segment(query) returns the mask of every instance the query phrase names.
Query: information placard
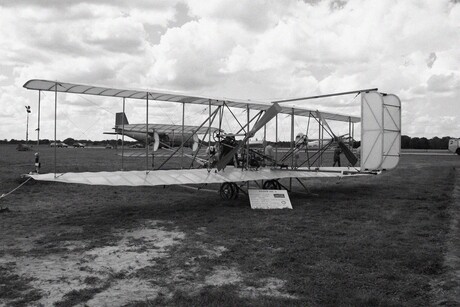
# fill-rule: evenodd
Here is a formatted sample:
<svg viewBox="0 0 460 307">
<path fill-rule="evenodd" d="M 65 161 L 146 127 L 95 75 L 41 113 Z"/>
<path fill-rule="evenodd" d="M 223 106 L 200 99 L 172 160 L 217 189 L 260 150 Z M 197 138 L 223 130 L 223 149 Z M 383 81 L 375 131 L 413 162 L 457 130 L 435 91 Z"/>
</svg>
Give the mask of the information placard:
<svg viewBox="0 0 460 307">
<path fill-rule="evenodd" d="M 286 190 L 267 190 L 249 189 L 248 192 L 250 200 L 251 208 L 254 209 L 293 209 L 290 201 L 289 196 Z"/>
</svg>

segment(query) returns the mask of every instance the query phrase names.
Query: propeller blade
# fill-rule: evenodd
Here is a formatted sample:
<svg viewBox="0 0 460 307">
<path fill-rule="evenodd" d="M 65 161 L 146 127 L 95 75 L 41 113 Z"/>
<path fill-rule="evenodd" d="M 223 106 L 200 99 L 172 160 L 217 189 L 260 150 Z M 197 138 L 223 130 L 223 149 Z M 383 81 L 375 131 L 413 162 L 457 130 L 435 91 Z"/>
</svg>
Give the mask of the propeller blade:
<svg viewBox="0 0 460 307">
<path fill-rule="evenodd" d="M 318 117 L 320 118 L 322 123 L 327 127 L 329 131 L 332 135 L 334 139 L 334 141 L 337 141 L 338 139 L 336 135 L 335 135 L 325 119 L 323 117 L 321 113 L 317 110 L 316 112 Z"/>
<path fill-rule="evenodd" d="M 251 138 L 258 130 L 259 130 L 264 126 L 280 112 L 282 108 L 276 103 L 274 103 L 254 125 L 249 134 Z"/>
<path fill-rule="evenodd" d="M 240 141 L 237 146 L 236 145 L 233 149 L 220 159 L 216 165 L 218 171 L 219 171 L 225 168 L 225 167 L 230 161 L 238 151 L 244 142 L 242 141 Z"/>
<path fill-rule="evenodd" d="M 357 157 L 353 154 L 353 153 L 343 142 L 339 142 L 338 144 L 340 147 L 342 151 L 345 155 L 347 159 L 352 166 L 355 166 L 358 161 Z"/>
<path fill-rule="evenodd" d="M 238 145 L 233 148 L 230 152 L 219 160 L 216 166 L 218 171 L 223 170 L 228 163 L 238 151 L 247 141 L 252 136 L 272 119 L 280 112 L 282 108 L 275 102 L 254 125 L 250 132 L 246 135 L 244 139 L 238 143 Z"/>
<path fill-rule="evenodd" d="M 324 124 L 328 128 L 334 139 L 338 144 L 342 151 L 345 155 L 350 164 L 353 166 L 358 162 L 357 158 L 353 153 L 344 143 L 341 139 L 341 138 L 335 135 L 325 119 L 324 119 L 319 111 L 316 112 L 318 116 Z"/>
</svg>

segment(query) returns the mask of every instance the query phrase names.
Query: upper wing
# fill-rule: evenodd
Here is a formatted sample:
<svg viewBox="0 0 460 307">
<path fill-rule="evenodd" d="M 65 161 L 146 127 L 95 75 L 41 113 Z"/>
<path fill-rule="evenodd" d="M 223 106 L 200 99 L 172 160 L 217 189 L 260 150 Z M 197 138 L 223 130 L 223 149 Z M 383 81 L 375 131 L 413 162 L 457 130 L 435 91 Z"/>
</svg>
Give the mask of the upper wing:
<svg viewBox="0 0 460 307">
<path fill-rule="evenodd" d="M 34 79 L 26 82 L 24 85 L 25 89 L 48 91 L 104 96 L 124 98 L 162 101 L 194 104 L 219 106 L 226 105 L 229 107 L 244 108 L 248 107 L 254 110 L 261 110 L 265 111 L 269 109 L 272 104 L 269 102 L 264 102 L 249 100 L 208 97 L 181 94 L 180 93 L 152 90 L 134 90 L 110 88 L 46 80 L 40 80 Z M 317 111 L 282 104 L 280 113 L 299 116 L 306 116 L 315 115 Z M 328 120 L 351 122 L 355 123 L 360 121 L 359 117 L 345 115 L 325 112 L 321 112 L 322 116 Z"/>
</svg>

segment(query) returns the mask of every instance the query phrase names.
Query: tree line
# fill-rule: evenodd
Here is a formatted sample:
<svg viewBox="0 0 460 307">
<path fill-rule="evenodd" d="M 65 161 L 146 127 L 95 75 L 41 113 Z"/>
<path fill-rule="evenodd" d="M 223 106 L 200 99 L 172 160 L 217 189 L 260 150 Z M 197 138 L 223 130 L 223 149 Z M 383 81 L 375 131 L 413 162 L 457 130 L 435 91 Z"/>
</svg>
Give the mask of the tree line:
<svg viewBox="0 0 460 307">
<path fill-rule="evenodd" d="M 404 134 L 401 138 L 401 149 L 447 149 L 450 137 L 446 136 L 441 138 L 435 137 L 428 139 L 424 137 L 410 137 Z M 72 138 L 66 138 L 63 142 L 71 146 L 74 142 L 78 142 L 89 145 L 89 144 L 94 145 L 106 144 L 117 145 L 115 144 L 121 145 L 121 139 L 115 140 L 104 140 L 100 141 L 82 140 L 76 140 Z M 22 140 L 10 139 L 12 140 L 3 139 L 5 140 L 0 140 L 0 144 L 17 144 L 22 143 L 23 145 L 26 141 Z M 41 139 L 39 144 L 49 144 L 55 140 Z M 281 147 L 284 145 L 289 146 L 289 142 L 280 142 L 278 143 Z M 132 141 L 125 140 L 125 144 L 133 144 L 138 142 Z M 36 140 L 29 140 L 29 144 L 33 144 L 36 143 Z"/>
<path fill-rule="evenodd" d="M 404 134 L 401 138 L 401 148 L 404 149 L 447 149 L 448 147 L 449 139 L 452 137 L 446 136 L 441 138 L 435 137 L 428 139 L 424 137 L 418 138 L 420 137 L 410 137 Z"/>
</svg>

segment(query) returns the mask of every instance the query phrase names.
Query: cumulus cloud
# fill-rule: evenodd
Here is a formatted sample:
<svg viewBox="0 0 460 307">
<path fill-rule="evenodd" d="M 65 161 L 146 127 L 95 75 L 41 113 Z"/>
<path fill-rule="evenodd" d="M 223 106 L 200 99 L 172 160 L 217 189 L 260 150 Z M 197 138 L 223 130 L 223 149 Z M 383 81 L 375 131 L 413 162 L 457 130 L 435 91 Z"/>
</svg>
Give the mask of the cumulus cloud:
<svg viewBox="0 0 460 307">
<path fill-rule="evenodd" d="M 460 91 L 460 76 L 452 73 L 448 75 L 433 75 L 428 79 L 427 84 L 427 90 L 432 92 L 443 93 L 448 92 L 452 93 Z"/>
<path fill-rule="evenodd" d="M 432 1 L 399 1 L 389 0 L 374 2 L 359 0 L 286 1 L 254 0 L 235 1 L 223 0 L 208 2 L 195 0 L 153 1 L 104 0 L 90 1 L 48 1 L 44 4 L 34 1 L 0 1 L 0 54 L 2 58 L 0 84 L 8 86 L 0 97 L 0 103 L 11 121 L 21 122 L 23 110 L 10 105 L 8 101 L 15 100 L 17 105 L 36 100 L 36 96 L 20 88 L 27 79 L 40 78 L 81 83 L 133 88 L 158 88 L 212 96 L 272 100 L 362 88 L 378 87 L 382 91 L 398 94 L 403 100 L 403 132 L 428 137 L 438 133 L 453 134 L 454 126 L 435 124 L 450 116 L 454 117 L 451 122 L 460 122 L 460 116 L 453 111 L 460 97 L 459 88 L 460 55 L 457 43 L 460 39 L 460 4 L 448 0 Z M 360 103 L 352 97 L 304 102 L 298 104 L 333 112 L 359 114 L 355 107 Z M 68 116 L 79 114 L 81 100 L 62 98 L 69 110 Z M 94 113 L 102 119 L 98 125 L 110 126 L 113 120 L 105 111 Z M 167 113 L 177 107 L 166 108 L 154 120 L 172 121 Z M 142 108 L 133 104 L 129 111 L 142 121 Z M 19 137 L 23 132 L 8 131 L 1 125 L 0 133 Z M 75 122 L 89 127 L 93 122 L 83 119 Z M 103 100 L 101 104 L 110 108 L 110 103 Z M 120 104 L 112 104 L 115 110 Z"/>
<path fill-rule="evenodd" d="M 278 1 L 272 1 L 269 3 L 263 0 L 244 0 L 235 2 L 223 0 L 219 0 L 208 2 L 197 0 L 192 0 L 187 2 L 190 9 L 190 14 L 198 18 L 212 19 L 221 22 L 228 22 L 238 24 L 251 31 L 263 31 L 279 22 L 275 13 L 275 10 L 283 10 L 290 5 L 284 1 L 276 2 Z"/>
</svg>

